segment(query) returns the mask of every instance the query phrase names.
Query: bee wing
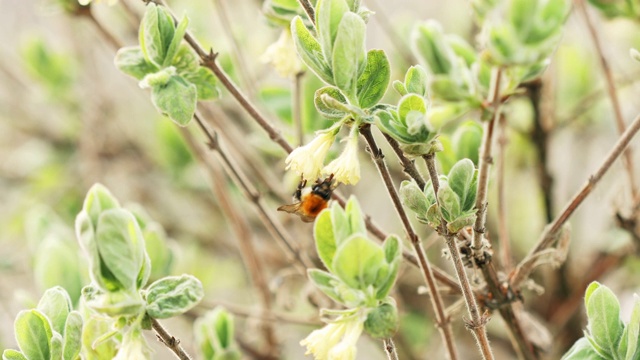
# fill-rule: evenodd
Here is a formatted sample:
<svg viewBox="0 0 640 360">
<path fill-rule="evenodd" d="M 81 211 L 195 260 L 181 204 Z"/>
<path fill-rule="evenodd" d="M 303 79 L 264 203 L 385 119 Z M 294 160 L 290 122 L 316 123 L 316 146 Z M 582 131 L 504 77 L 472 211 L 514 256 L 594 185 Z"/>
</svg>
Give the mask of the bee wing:
<svg viewBox="0 0 640 360">
<path fill-rule="evenodd" d="M 280 206 L 277 210 L 280 211 L 284 211 L 291 214 L 295 214 L 299 216 L 302 220 L 304 222 L 313 222 L 315 219 L 315 217 L 306 215 L 301 211 L 301 207 L 302 203 L 298 203 L 290 204 Z"/>
<path fill-rule="evenodd" d="M 293 203 L 295 204 L 291 204 L 283 205 L 277 208 L 278 211 L 284 211 L 288 213 L 297 214 L 299 211 L 301 204 L 302 203 Z"/>
</svg>

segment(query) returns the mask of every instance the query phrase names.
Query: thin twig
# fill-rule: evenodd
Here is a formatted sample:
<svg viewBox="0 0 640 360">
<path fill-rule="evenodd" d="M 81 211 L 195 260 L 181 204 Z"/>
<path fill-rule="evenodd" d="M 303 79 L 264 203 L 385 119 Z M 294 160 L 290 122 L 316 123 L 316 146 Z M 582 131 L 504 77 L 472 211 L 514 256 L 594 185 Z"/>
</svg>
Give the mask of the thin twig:
<svg viewBox="0 0 640 360">
<path fill-rule="evenodd" d="M 416 182 L 420 189 L 424 189 L 426 185 L 425 181 L 417 169 L 414 162 L 406 157 L 403 152 L 398 142 L 386 133 L 383 133 L 383 135 L 400 161 L 405 173 Z"/>
<path fill-rule="evenodd" d="M 474 231 L 472 246 L 473 256 L 476 261 L 481 263 L 485 262 L 485 254 L 483 241 L 484 237 L 487 205 L 486 201 L 488 189 L 489 173 L 489 167 L 493 160 L 491 155 L 494 125 L 499 117 L 501 104 L 500 93 L 500 87 L 502 70 L 495 67 L 492 73 L 491 90 L 490 97 L 488 101 L 491 105 L 493 113 L 493 117 L 488 121 L 484 123 L 484 127 L 482 143 L 479 156 L 477 190 L 475 209 L 477 210 L 475 223 L 473 227 Z"/>
<path fill-rule="evenodd" d="M 196 141 L 188 130 L 182 128 L 182 132 L 189 146 L 202 163 L 208 163 L 206 167 L 211 178 L 211 186 L 214 197 L 220 206 L 235 234 L 237 239 L 244 263 L 248 270 L 250 276 L 260 295 L 263 311 L 266 317 L 270 317 L 272 305 L 271 293 L 265 278 L 265 270 L 261 259 L 258 254 L 249 231 L 250 227 L 245 217 L 240 214 L 238 209 L 232 204 L 234 203 L 230 198 L 228 189 L 224 186 L 225 180 L 221 173 L 221 169 L 213 163 L 209 164 L 203 151 L 196 143 Z M 273 354 L 278 352 L 278 341 L 276 337 L 273 322 L 263 322 L 262 327 L 268 348 L 267 352 Z"/>
<path fill-rule="evenodd" d="M 441 226 L 438 230 L 444 238 L 452 259 L 468 312 L 471 318 L 466 324 L 467 328 L 473 333 L 477 344 L 480 349 L 483 359 L 494 359 L 493 355 L 486 333 L 486 324 L 489 320 L 485 315 L 481 315 L 461 258 L 458 247 L 455 242 L 455 237 L 448 231 L 446 220 L 441 218 Z M 439 188 L 439 180 L 435 164 L 435 158 L 434 154 L 429 154 L 424 157 L 425 158 L 435 195 Z M 439 201 L 436 195 L 436 204 Z"/>
<path fill-rule="evenodd" d="M 187 353 L 180 345 L 180 340 L 169 334 L 158 321 L 157 319 L 151 318 L 152 327 L 155 332 L 158 339 L 161 342 L 168 348 L 175 353 L 178 358 L 182 360 L 190 360 L 192 359 Z"/>
<path fill-rule="evenodd" d="M 79 12 L 79 15 L 83 16 L 89 19 L 100 33 L 111 46 L 118 49 L 123 47 L 122 43 L 113 36 L 110 32 L 106 30 L 103 26 L 95 17 L 90 7 L 87 6 L 85 11 Z"/>
<path fill-rule="evenodd" d="M 298 0 L 299 4 L 301 5 L 308 17 L 311 22 L 315 25 L 316 23 L 315 15 L 315 11 L 312 5 L 309 0 Z"/>
<path fill-rule="evenodd" d="M 391 338 L 387 338 L 383 340 L 385 351 L 389 360 L 399 360 L 398 355 L 396 351 L 395 345 L 392 339 Z"/>
<path fill-rule="evenodd" d="M 614 111 L 616 127 L 620 135 L 624 133 L 626 127 L 623 116 L 621 107 L 611 69 L 606 58 L 597 32 L 594 25 L 591 20 L 588 12 L 583 0 L 579 0 L 577 3 L 584 17 L 588 30 L 597 52 L 598 56 L 606 82 L 606 88 Z M 635 199 L 638 195 L 638 191 L 635 180 L 633 157 L 632 149 L 629 147 L 624 150 L 624 164 L 629 179 L 632 198 Z"/>
<path fill-rule="evenodd" d="M 595 187 L 614 162 L 621 154 L 636 134 L 640 129 L 640 115 L 638 115 L 615 144 L 595 173 L 594 173 L 577 193 L 573 197 L 558 216 L 554 220 L 551 224 L 547 226 L 541 235 L 536 245 L 522 261 L 518 265 L 511 276 L 512 285 L 516 288 L 527 278 L 534 268 L 534 263 L 530 260 L 536 257 L 538 253 L 548 248 L 552 245 L 557 236 L 558 232 L 573 213 L 582 203 Z"/>
<path fill-rule="evenodd" d="M 457 359 L 457 352 L 454 343 L 449 319 L 445 316 L 443 302 L 440 294 L 436 286 L 433 273 L 429 262 L 420 240 L 414 230 L 403 207 L 399 196 L 391 178 L 389 171 L 384 160 L 384 155 L 377 145 L 375 140 L 371 131 L 370 125 L 366 124 L 360 128 L 360 132 L 365 139 L 368 145 L 369 151 L 388 192 L 396 211 L 402 222 L 407 235 L 411 242 L 418 257 L 422 274 L 430 292 L 430 297 L 436 316 L 436 320 L 442 339 L 446 346 L 449 359 Z"/>
</svg>

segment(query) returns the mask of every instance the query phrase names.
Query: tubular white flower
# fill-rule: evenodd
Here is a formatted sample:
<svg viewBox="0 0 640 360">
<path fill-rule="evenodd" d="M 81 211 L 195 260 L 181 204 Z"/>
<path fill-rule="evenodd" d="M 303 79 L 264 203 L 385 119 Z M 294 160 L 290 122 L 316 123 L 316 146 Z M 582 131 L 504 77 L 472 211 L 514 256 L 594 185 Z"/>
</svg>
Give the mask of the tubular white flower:
<svg viewBox="0 0 640 360">
<path fill-rule="evenodd" d="M 296 52 L 294 43 L 291 34 L 290 29 L 286 28 L 282 32 L 278 40 L 269 46 L 261 57 L 261 61 L 265 63 L 271 63 L 280 76 L 287 78 L 288 77 L 295 77 L 302 69 L 302 65 Z"/>
<path fill-rule="evenodd" d="M 307 179 L 315 180 L 319 175 L 328 152 L 335 139 L 336 135 L 335 131 L 319 132 L 316 137 L 311 142 L 304 146 L 299 147 L 293 150 L 285 160 L 286 165 L 286 169 L 290 169 Z"/>
<path fill-rule="evenodd" d="M 299 343 L 303 346 L 307 346 L 307 350 L 306 354 L 312 354 L 316 360 L 351 360 L 355 359 L 357 349 L 355 345 L 363 330 L 363 319 L 359 316 L 352 316 L 348 318 L 339 319 L 334 322 L 328 324 L 323 328 L 315 330 L 306 338 Z"/>
<path fill-rule="evenodd" d="M 354 185 L 360 180 L 360 166 L 358 158 L 358 140 L 357 136 L 351 136 L 347 139 L 347 143 L 341 155 L 326 166 L 322 171 L 322 173 L 328 175 L 333 174 L 337 182 Z"/>
</svg>

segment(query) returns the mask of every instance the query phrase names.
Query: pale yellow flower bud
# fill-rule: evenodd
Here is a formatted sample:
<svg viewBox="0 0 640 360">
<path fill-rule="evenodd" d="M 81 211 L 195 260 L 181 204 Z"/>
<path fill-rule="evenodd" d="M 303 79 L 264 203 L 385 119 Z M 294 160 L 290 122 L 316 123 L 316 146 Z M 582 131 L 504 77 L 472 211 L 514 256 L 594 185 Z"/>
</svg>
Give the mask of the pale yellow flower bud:
<svg viewBox="0 0 640 360">
<path fill-rule="evenodd" d="M 358 137 L 351 136 L 347 141 L 347 143 L 343 151 L 340 156 L 327 165 L 322 171 L 323 174 L 328 175 L 333 174 L 336 181 L 341 183 L 355 185 L 360 179 L 360 166 L 358 158 Z"/>
<path fill-rule="evenodd" d="M 269 46 L 261 57 L 261 61 L 272 64 L 272 65 L 281 77 L 295 77 L 298 73 L 302 71 L 302 65 L 296 52 L 294 43 L 289 28 L 283 30 L 278 40 Z"/>
<path fill-rule="evenodd" d="M 293 150 L 285 160 L 286 165 L 286 169 L 290 169 L 307 179 L 315 180 L 319 175 L 328 152 L 335 139 L 336 134 L 333 130 L 326 132 L 320 132 L 311 142 L 304 146 L 299 147 Z"/>
</svg>

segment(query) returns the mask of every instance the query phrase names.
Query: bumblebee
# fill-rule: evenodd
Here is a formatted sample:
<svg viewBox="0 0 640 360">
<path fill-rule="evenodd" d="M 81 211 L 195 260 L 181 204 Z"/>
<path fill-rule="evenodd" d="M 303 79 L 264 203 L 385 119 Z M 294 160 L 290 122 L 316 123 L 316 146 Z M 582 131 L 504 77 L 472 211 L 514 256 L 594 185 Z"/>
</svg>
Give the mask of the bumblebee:
<svg viewBox="0 0 640 360">
<path fill-rule="evenodd" d="M 333 173 L 329 177 L 323 180 L 319 179 L 316 182 L 311 188 L 306 188 L 307 180 L 301 180 L 295 193 L 294 194 L 294 203 L 281 206 L 276 210 L 298 215 L 304 222 L 313 222 L 319 213 L 328 206 L 328 202 L 330 199 L 334 188 Z"/>
</svg>

